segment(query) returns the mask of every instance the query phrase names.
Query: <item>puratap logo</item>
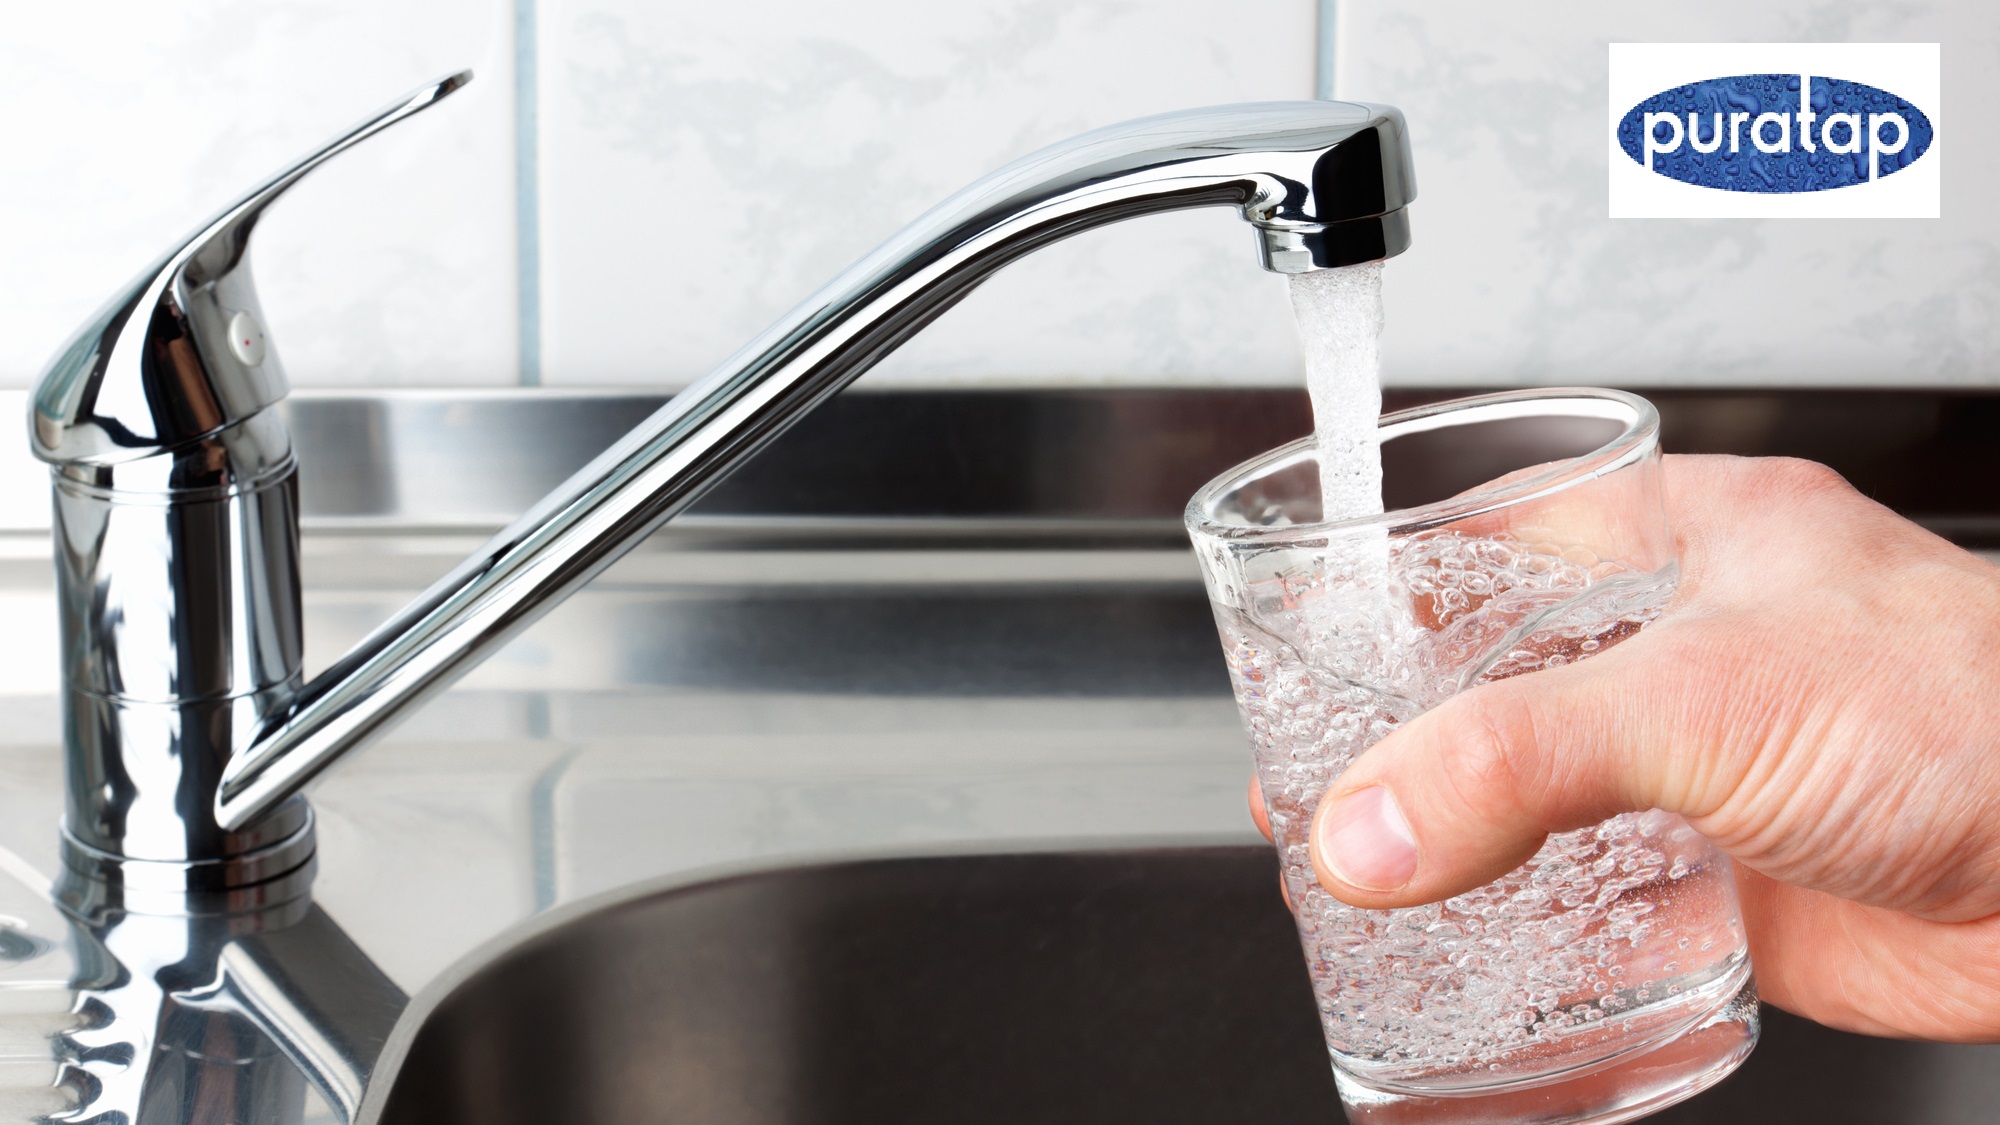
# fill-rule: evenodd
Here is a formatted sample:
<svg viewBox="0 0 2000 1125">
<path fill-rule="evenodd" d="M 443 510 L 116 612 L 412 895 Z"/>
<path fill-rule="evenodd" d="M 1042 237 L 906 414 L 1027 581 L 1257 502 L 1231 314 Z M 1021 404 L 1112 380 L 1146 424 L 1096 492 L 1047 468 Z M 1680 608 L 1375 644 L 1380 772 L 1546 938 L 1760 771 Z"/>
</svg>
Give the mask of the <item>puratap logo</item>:
<svg viewBox="0 0 2000 1125">
<path fill-rule="evenodd" d="M 1617 217 L 1938 217 L 1941 184 L 1938 123 L 1939 50 L 1936 44 L 1613 44 L 1610 59 L 1612 138 L 1609 214 Z"/>
</svg>

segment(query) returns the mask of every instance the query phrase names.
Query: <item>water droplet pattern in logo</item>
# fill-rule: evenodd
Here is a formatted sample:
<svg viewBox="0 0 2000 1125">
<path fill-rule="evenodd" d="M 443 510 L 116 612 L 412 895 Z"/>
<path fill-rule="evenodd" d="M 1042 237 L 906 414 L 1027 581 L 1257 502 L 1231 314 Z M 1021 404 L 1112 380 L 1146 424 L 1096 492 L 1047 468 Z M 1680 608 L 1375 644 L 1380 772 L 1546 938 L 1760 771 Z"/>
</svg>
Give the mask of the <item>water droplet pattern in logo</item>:
<svg viewBox="0 0 2000 1125">
<path fill-rule="evenodd" d="M 1933 142 L 1934 130 L 1928 117 L 1910 102 L 1875 86 L 1812 75 L 1809 104 L 1815 117 L 1810 127 L 1813 151 L 1803 145 L 1799 125 L 1801 75 L 1765 74 L 1712 79 L 1673 88 L 1644 100 L 1625 114 L 1618 126 L 1618 143 L 1635 162 L 1647 166 L 1644 135 L 1647 114 L 1672 114 L 1686 135 L 1670 152 L 1660 149 L 1675 140 L 1675 127 L 1656 121 L 1651 170 L 1687 184 L 1733 191 L 1772 193 L 1819 191 L 1868 182 L 1870 150 L 1866 133 L 1870 114 L 1898 114 L 1907 125 L 1908 135 L 1899 152 L 1877 151 L 1878 177 L 1889 176 L 1919 159 Z M 1775 144 L 1779 127 L 1768 120 L 1759 125 L 1756 117 L 1766 113 L 1785 114 L 1784 137 L 1789 143 L 1778 152 L 1764 152 L 1755 142 L 1752 131 L 1761 131 L 1766 144 Z M 1851 114 L 1863 124 L 1858 138 L 1848 120 L 1828 121 L 1833 114 Z M 1885 140 L 1894 140 L 1894 125 L 1885 125 Z M 1855 152 L 1829 151 L 1828 142 Z M 1733 113 L 1748 117 L 1732 122 Z"/>
</svg>

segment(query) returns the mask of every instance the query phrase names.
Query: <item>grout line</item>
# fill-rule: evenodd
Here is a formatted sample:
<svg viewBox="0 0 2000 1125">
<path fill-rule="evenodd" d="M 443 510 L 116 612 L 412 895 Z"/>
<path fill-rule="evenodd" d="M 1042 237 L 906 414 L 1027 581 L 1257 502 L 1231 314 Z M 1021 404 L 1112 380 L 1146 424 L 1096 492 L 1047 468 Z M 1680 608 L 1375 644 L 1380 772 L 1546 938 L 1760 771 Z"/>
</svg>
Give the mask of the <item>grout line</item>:
<svg viewBox="0 0 2000 1125">
<path fill-rule="evenodd" d="M 532 890 L 536 912 L 546 911 L 554 906 L 560 899 L 560 860 L 556 818 L 556 795 L 567 772 L 580 755 L 580 749 L 570 748 L 537 775 L 529 792 L 529 804 Z M 543 702 L 545 716 L 547 696 L 538 696 Z"/>
<path fill-rule="evenodd" d="M 517 272 L 517 344 L 519 356 L 519 385 L 533 387 L 542 384 L 541 271 L 539 208 L 539 151 L 536 0 L 514 0 L 515 164 Z"/>
<path fill-rule="evenodd" d="M 1339 0 L 1318 0 L 1317 34 L 1315 68 L 1315 98 L 1322 100 L 1334 100 L 1337 96 L 1338 26 Z"/>
</svg>

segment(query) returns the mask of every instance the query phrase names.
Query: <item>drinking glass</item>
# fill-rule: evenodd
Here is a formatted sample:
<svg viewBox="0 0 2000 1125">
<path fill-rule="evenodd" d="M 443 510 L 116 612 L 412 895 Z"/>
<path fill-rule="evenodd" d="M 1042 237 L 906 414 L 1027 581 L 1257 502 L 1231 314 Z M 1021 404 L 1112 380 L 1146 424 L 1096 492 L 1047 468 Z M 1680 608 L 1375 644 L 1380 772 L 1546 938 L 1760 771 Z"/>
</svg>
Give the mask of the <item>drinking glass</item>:
<svg viewBox="0 0 2000 1125">
<path fill-rule="evenodd" d="M 1757 1003 L 1729 859 L 1677 816 L 1657 810 L 1616 816 L 1596 826 L 1552 835 L 1527 864 L 1491 884 L 1436 904 L 1390 911 L 1353 908 L 1321 890 L 1309 859 L 1309 822 L 1322 796 L 1357 757 L 1400 724 L 1469 687 L 1589 658 L 1633 637 L 1668 606 L 1677 584 L 1676 544 L 1663 507 L 1657 413 L 1643 398 L 1604 389 L 1553 389 L 1479 396 L 1387 415 L 1380 422 L 1386 514 L 1322 521 L 1317 446 L 1307 438 L 1227 471 L 1196 494 L 1185 514 L 1212 603 L 1343 1101 L 1352 1122 L 1621 1122 L 1645 1115 L 1714 1084 L 1747 1058 L 1758 1033 Z"/>
</svg>

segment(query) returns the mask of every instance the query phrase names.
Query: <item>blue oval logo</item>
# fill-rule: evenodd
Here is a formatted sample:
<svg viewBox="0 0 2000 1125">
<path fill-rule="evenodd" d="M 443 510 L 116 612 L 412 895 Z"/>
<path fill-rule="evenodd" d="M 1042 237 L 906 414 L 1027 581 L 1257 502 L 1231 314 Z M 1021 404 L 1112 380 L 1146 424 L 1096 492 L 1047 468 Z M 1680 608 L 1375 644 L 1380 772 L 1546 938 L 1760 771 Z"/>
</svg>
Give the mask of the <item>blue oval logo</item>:
<svg viewBox="0 0 2000 1125">
<path fill-rule="evenodd" d="M 1652 172 L 1692 185 L 1739 192 L 1790 193 L 1828 190 L 1876 180 L 1909 166 L 1929 149 L 1935 133 L 1929 118 L 1917 107 L 1887 90 L 1846 80 L 1798 74 L 1754 74 L 1700 81 L 1659 93 L 1635 105 L 1618 123 L 1618 141 L 1628 156 Z"/>
</svg>

